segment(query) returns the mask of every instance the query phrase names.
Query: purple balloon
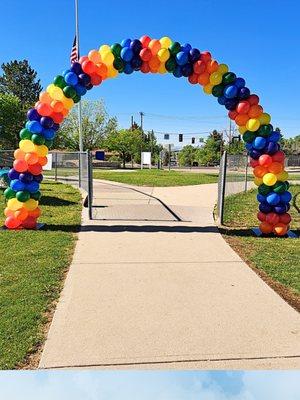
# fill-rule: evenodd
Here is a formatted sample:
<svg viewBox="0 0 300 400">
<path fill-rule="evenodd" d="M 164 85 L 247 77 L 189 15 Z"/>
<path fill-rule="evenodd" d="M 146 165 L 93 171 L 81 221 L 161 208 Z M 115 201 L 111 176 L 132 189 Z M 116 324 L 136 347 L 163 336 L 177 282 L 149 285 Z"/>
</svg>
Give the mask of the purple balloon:
<svg viewBox="0 0 300 400">
<path fill-rule="evenodd" d="M 79 83 L 84 86 L 88 85 L 89 83 L 90 85 L 91 80 L 90 76 L 87 74 L 83 73 L 79 75 Z"/>
<path fill-rule="evenodd" d="M 131 41 L 130 46 L 130 47 L 134 54 L 139 54 L 139 53 L 143 47 L 141 42 L 139 41 L 141 40 L 135 39 Z"/>
<path fill-rule="evenodd" d="M 41 124 L 43 128 L 49 129 L 53 127 L 54 122 L 52 118 L 47 116 L 41 118 L 40 123 Z"/>
<path fill-rule="evenodd" d="M 273 207 L 273 211 L 277 213 L 278 214 L 283 214 L 288 211 L 287 205 L 280 203 L 278 204 L 277 205 Z"/>
<path fill-rule="evenodd" d="M 21 173 L 19 176 L 19 180 L 24 183 L 30 183 L 33 179 L 33 175 L 31 173 L 25 172 L 26 173 Z"/>
<path fill-rule="evenodd" d="M 189 52 L 189 60 L 193 63 L 199 60 L 200 58 L 200 51 L 196 48 L 192 48 Z"/>
<path fill-rule="evenodd" d="M 278 144 L 274 142 L 269 142 L 264 149 L 264 152 L 267 154 L 271 155 L 276 153 L 279 149 Z"/>
<path fill-rule="evenodd" d="M 27 118 L 31 121 L 39 121 L 41 117 L 37 110 L 34 108 L 30 109 L 27 113 Z"/>
<path fill-rule="evenodd" d="M 43 180 L 43 175 L 41 174 L 37 175 L 36 174 L 33 178 L 33 180 L 39 183 L 41 183 Z"/>
<path fill-rule="evenodd" d="M 251 158 L 256 159 L 258 159 L 262 154 L 262 152 L 258 150 L 254 149 L 252 149 L 249 154 L 250 154 Z"/>
<path fill-rule="evenodd" d="M 241 87 L 238 91 L 238 95 L 239 99 L 247 99 L 250 95 L 250 90 L 246 87 Z"/>
<path fill-rule="evenodd" d="M 13 168 L 9 170 L 8 175 L 10 179 L 10 180 L 19 179 L 19 177 L 20 173 Z"/>
<path fill-rule="evenodd" d="M 259 206 L 259 210 L 264 213 L 268 213 L 272 211 L 272 207 L 267 203 L 260 203 Z"/>
<path fill-rule="evenodd" d="M 60 127 L 61 126 L 57 123 L 54 123 L 52 127 L 52 128 L 54 131 L 58 131 Z"/>
<path fill-rule="evenodd" d="M 225 102 L 225 108 L 228 110 L 234 110 L 236 107 L 239 101 L 240 100 L 236 99 L 232 98 L 234 99 L 226 99 Z"/>
<path fill-rule="evenodd" d="M 70 70 L 76 74 L 78 75 L 82 73 L 82 71 L 81 64 L 77 62 L 74 62 L 71 67 Z"/>
<path fill-rule="evenodd" d="M 187 63 L 188 64 L 183 65 L 181 68 L 182 75 L 185 77 L 187 77 L 193 74 L 193 68 L 191 64 Z"/>
</svg>

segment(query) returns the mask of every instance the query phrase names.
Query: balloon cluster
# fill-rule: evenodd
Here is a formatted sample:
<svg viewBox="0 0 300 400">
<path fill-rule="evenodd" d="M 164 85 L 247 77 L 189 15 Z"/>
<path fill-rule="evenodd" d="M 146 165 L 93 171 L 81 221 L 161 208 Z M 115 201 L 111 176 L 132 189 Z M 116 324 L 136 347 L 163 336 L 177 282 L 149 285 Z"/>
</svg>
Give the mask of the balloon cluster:
<svg viewBox="0 0 300 400">
<path fill-rule="evenodd" d="M 12 168 L 9 172 L 10 186 L 5 192 L 7 201 L 5 226 L 10 229 L 22 228 L 35 229 L 37 220 L 41 212 L 38 203 L 41 196 L 39 186 L 42 179 L 42 166 L 47 163 L 47 154 L 60 124 L 68 114 L 73 105 L 78 102 L 87 91 L 101 84 L 105 79 L 115 77 L 120 73 L 130 74 L 137 70 L 143 73 L 171 73 L 177 78 L 186 77 L 192 85 L 202 85 L 204 93 L 213 95 L 228 111 L 228 116 L 238 125 L 250 157 L 250 164 L 254 168 L 255 182 L 258 188 L 260 230 L 266 234 L 271 232 L 282 237 L 288 231 L 291 218 L 288 213 L 291 197 L 287 180 L 288 175 L 284 168 L 284 155 L 280 148 L 281 135 L 272 128 L 270 115 L 265 113 L 259 102 L 259 97 L 251 92 L 246 86 L 245 80 L 230 72 L 227 64 L 219 64 L 208 51 L 201 51 L 187 43 L 182 45 L 168 37 L 153 39 L 146 35 L 138 39 L 125 39 L 120 43 L 101 46 L 99 50 L 91 50 L 87 56 L 83 56 L 60 75 L 56 76 L 54 80 L 40 96 L 34 108 L 28 111 L 28 121 L 21 131 L 19 148 L 15 152 L 15 160 Z"/>
</svg>

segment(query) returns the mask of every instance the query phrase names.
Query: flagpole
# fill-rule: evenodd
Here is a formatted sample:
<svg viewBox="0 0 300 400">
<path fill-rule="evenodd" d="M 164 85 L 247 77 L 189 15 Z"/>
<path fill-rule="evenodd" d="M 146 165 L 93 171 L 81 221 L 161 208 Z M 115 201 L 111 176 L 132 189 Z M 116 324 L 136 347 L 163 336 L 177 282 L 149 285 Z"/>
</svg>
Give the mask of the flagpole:
<svg viewBox="0 0 300 400">
<path fill-rule="evenodd" d="M 79 101 L 78 106 L 78 117 L 79 137 L 79 148 L 80 152 L 83 152 L 83 147 L 82 128 L 82 108 L 81 101 Z M 79 55 L 80 54 L 79 49 L 79 25 L 78 6 L 78 0 L 75 0 L 75 15 L 76 35 L 76 39 L 77 51 L 77 55 Z"/>
</svg>

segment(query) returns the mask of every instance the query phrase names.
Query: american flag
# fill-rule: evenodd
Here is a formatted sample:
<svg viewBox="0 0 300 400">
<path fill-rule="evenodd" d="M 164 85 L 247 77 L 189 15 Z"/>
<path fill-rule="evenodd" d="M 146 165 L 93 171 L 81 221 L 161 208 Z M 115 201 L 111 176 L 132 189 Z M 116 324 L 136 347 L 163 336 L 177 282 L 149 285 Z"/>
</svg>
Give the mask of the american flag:
<svg viewBox="0 0 300 400">
<path fill-rule="evenodd" d="M 70 60 L 71 64 L 77 61 L 78 61 L 79 56 L 77 47 L 77 43 L 76 34 L 74 38 L 73 44 L 70 55 Z"/>
</svg>

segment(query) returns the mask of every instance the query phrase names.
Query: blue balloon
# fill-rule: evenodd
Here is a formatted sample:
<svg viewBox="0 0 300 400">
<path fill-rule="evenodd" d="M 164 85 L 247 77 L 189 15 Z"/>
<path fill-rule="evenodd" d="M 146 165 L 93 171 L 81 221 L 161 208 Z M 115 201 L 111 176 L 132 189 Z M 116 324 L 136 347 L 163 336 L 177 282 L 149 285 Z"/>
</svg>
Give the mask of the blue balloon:
<svg viewBox="0 0 300 400">
<path fill-rule="evenodd" d="M 239 89 L 244 87 L 245 85 L 245 81 L 244 79 L 239 77 L 240 78 L 236 78 L 235 83 L 234 81 L 235 86 Z"/>
<path fill-rule="evenodd" d="M 54 139 L 55 135 L 55 131 L 52 129 L 47 129 L 43 130 L 43 133 L 42 133 L 46 140 L 50 140 Z"/>
<path fill-rule="evenodd" d="M 121 42 L 121 46 L 124 47 L 130 47 L 131 41 L 131 39 L 123 39 Z"/>
<path fill-rule="evenodd" d="M 183 76 L 182 73 L 181 67 L 180 66 L 176 66 L 175 70 L 173 71 L 173 75 L 177 78 L 179 78 Z"/>
<path fill-rule="evenodd" d="M 124 71 L 122 71 L 126 74 L 130 74 L 133 73 L 134 70 L 133 69 L 130 63 L 126 63 L 124 67 Z"/>
<path fill-rule="evenodd" d="M 238 88 L 234 85 L 229 85 L 225 87 L 224 91 L 224 95 L 226 98 L 231 99 L 237 96 L 238 90 Z"/>
<path fill-rule="evenodd" d="M 41 117 L 37 110 L 34 108 L 30 109 L 27 113 L 27 118 L 31 121 L 39 121 Z"/>
<path fill-rule="evenodd" d="M 257 195 L 257 201 L 261 203 L 267 202 L 266 201 L 266 197 L 263 195 L 259 193 Z"/>
<path fill-rule="evenodd" d="M 43 129 L 43 128 L 39 122 L 37 121 L 27 121 L 25 125 L 26 129 L 28 130 L 32 133 L 41 133 Z"/>
<path fill-rule="evenodd" d="M 270 205 L 266 202 L 264 203 L 260 203 L 259 206 L 259 210 L 264 213 L 268 213 L 272 211 L 272 209 L 271 205 Z"/>
<path fill-rule="evenodd" d="M 248 151 L 251 151 L 253 148 L 252 143 L 246 143 L 245 146 Z"/>
<path fill-rule="evenodd" d="M 274 142 L 276 142 L 280 141 L 281 137 L 281 134 L 279 132 L 273 131 L 269 137 L 268 136 L 269 141 Z"/>
<path fill-rule="evenodd" d="M 267 203 L 273 206 L 275 206 L 280 203 L 280 195 L 274 192 L 269 193 L 266 197 Z"/>
<path fill-rule="evenodd" d="M 266 144 L 266 139 L 262 137 L 258 136 L 259 137 L 256 137 L 252 143 L 254 148 L 260 150 L 264 148 Z"/>
<path fill-rule="evenodd" d="M 277 205 L 273 207 L 273 211 L 277 213 L 278 214 L 283 214 L 288 211 L 288 208 L 286 204 L 281 203 L 277 204 Z"/>
<path fill-rule="evenodd" d="M 176 60 L 178 65 L 182 66 L 188 62 L 188 53 L 184 51 L 181 51 L 176 54 Z"/>
<path fill-rule="evenodd" d="M 133 57 L 133 52 L 129 47 L 125 47 L 121 50 L 121 54 L 120 55 L 122 59 L 126 62 L 132 61 L 131 60 Z"/>
<path fill-rule="evenodd" d="M 73 72 L 68 72 L 64 77 L 66 83 L 69 85 L 73 86 L 77 85 L 78 81 L 78 76 Z"/>
<path fill-rule="evenodd" d="M 80 84 L 76 84 L 74 87 L 74 88 L 79 96 L 83 96 L 85 95 L 87 91 L 85 87 Z"/>
<path fill-rule="evenodd" d="M 11 168 L 8 173 L 8 176 L 10 180 L 18 180 L 20 173 L 13 168 Z"/>
<path fill-rule="evenodd" d="M 40 186 L 38 182 L 34 180 L 33 181 L 25 185 L 25 190 L 29 191 L 30 193 L 34 193 L 38 191 Z"/>
<path fill-rule="evenodd" d="M 192 47 L 189 43 L 185 43 L 182 47 L 181 45 L 181 51 L 185 52 L 189 52 L 192 48 Z"/>
<path fill-rule="evenodd" d="M 23 191 L 25 187 L 25 184 L 19 180 L 17 179 L 15 179 L 10 182 L 10 188 L 13 190 L 17 192 L 19 191 Z"/>
<path fill-rule="evenodd" d="M 280 193 L 280 198 L 282 203 L 289 203 L 291 201 L 292 197 L 291 193 L 288 191 L 283 192 L 281 195 Z"/>
<path fill-rule="evenodd" d="M 226 99 L 226 97 L 222 95 L 223 96 L 219 96 L 218 99 L 218 103 L 221 105 L 225 105 Z"/>
<path fill-rule="evenodd" d="M 250 91 L 247 87 L 243 87 L 238 90 L 238 95 L 239 99 L 247 99 L 250 95 Z"/>
<path fill-rule="evenodd" d="M 72 71 L 70 69 L 66 69 L 68 70 L 64 70 L 62 73 L 63 78 L 64 77 L 70 72 Z"/>
<path fill-rule="evenodd" d="M 71 67 L 70 70 L 76 74 L 77 75 L 81 74 L 83 72 L 81 66 L 82 65 L 78 62 L 74 62 Z"/>
</svg>

